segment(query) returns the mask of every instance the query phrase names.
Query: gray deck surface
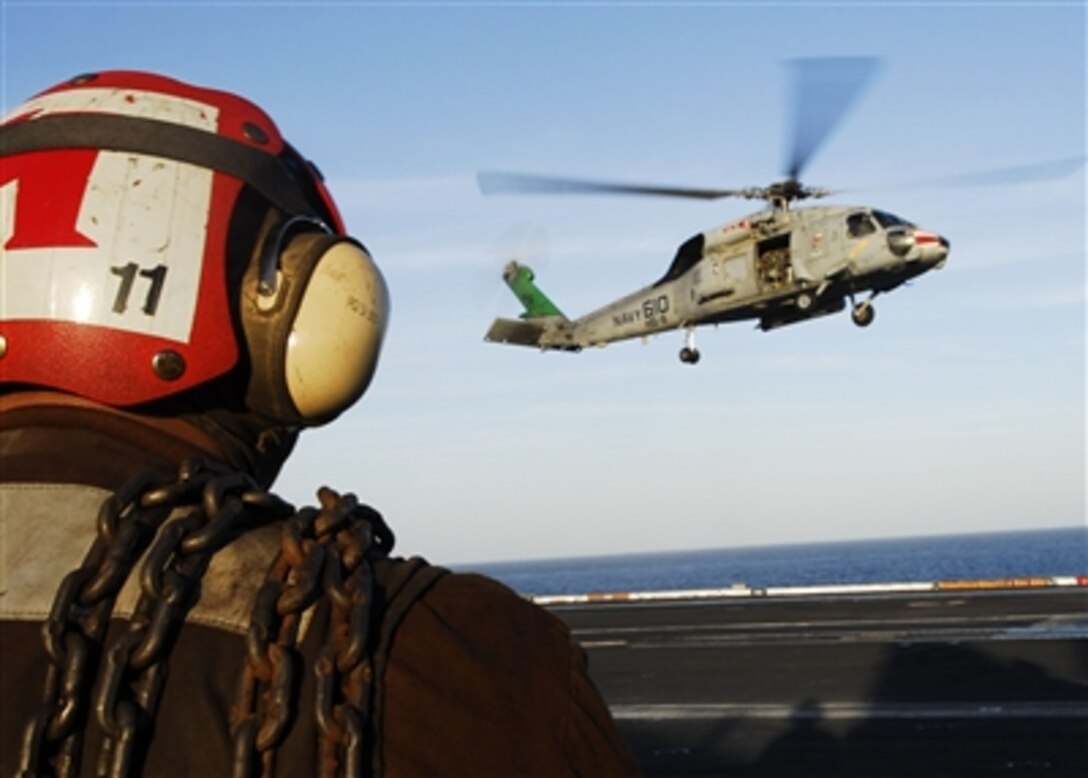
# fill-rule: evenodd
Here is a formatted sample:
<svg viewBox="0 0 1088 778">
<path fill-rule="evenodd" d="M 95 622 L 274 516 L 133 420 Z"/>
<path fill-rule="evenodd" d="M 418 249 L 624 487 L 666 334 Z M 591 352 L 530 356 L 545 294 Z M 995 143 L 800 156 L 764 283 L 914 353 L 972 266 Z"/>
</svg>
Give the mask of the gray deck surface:
<svg viewBox="0 0 1088 778">
<path fill-rule="evenodd" d="M 821 597 L 777 597 L 646 603 L 611 603 L 552 606 L 588 650 L 591 673 L 647 775 L 1009 775 L 1088 776 L 1088 588 Z"/>
</svg>

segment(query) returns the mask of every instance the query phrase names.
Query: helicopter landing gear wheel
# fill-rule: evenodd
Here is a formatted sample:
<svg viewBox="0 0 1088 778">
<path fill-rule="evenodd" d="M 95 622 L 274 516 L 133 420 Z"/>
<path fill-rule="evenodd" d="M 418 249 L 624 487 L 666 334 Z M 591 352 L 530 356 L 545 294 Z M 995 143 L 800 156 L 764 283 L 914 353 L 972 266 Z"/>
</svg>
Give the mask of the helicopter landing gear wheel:
<svg viewBox="0 0 1088 778">
<path fill-rule="evenodd" d="M 874 319 L 875 315 L 875 310 L 869 301 L 865 301 L 854 306 L 851 313 L 852 320 L 858 327 L 866 327 L 870 325 Z"/>
<path fill-rule="evenodd" d="M 681 362 L 692 365 L 697 364 L 700 359 L 700 353 L 697 349 L 686 346 L 680 350 L 679 355 Z"/>
<path fill-rule="evenodd" d="M 813 295 L 808 292 L 802 292 L 795 298 L 795 304 L 798 310 L 802 312 L 809 312 L 812 308 L 815 301 Z"/>
<path fill-rule="evenodd" d="M 700 353 L 695 345 L 695 327 L 687 327 L 685 334 L 685 344 L 679 353 L 679 357 L 682 363 L 694 365 L 697 364 L 700 358 Z"/>
</svg>

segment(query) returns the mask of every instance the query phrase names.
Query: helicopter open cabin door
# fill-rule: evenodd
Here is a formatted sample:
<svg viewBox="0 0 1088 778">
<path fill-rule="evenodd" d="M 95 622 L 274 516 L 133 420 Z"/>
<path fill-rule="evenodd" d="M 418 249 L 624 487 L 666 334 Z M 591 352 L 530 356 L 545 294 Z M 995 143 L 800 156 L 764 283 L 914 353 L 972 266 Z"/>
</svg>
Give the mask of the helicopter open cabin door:
<svg viewBox="0 0 1088 778">
<path fill-rule="evenodd" d="M 765 294 L 773 294 L 781 292 L 792 286 L 793 278 L 790 249 L 790 232 L 778 234 L 758 242 L 756 251 L 757 255 L 756 260 L 757 279 L 761 291 Z"/>
</svg>

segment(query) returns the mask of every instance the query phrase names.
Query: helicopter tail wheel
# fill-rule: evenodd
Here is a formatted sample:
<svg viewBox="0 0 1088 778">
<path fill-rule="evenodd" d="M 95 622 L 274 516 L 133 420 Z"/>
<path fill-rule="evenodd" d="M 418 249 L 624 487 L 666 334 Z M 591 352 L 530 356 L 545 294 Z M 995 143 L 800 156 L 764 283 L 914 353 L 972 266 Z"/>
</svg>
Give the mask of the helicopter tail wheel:
<svg viewBox="0 0 1088 778">
<path fill-rule="evenodd" d="M 875 316 L 875 310 L 869 301 L 865 301 L 854 306 L 851 314 L 853 322 L 860 327 L 866 327 L 871 324 Z"/>
</svg>

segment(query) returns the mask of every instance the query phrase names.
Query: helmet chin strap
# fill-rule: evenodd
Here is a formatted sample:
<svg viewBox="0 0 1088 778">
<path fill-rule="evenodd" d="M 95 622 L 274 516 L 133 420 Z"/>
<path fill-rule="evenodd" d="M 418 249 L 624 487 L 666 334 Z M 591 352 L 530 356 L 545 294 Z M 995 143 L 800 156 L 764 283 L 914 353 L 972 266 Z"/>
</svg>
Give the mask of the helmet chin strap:
<svg viewBox="0 0 1088 778">
<path fill-rule="evenodd" d="M 219 445 L 228 464 L 250 474 L 262 488 L 269 488 L 275 480 L 295 445 L 300 431 L 299 427 L 287 426 L 251 412 L 237 412 L 218 408 L 181 416 L 213 437 Z"/>
<path fill-rule="evenodd" d="M 247 408 L 241 399 L 240 370 L 236 370 L 209 384 L 195 388 L 189 392 L 142 407 L 136 411 L 143 417 L 174 421 L 194 428 L 215 442 L 220 458 L 227 464 L 252 476 L 262 488 L 269 488 L 293 449 L 301 427 Z"/>
</svg>

